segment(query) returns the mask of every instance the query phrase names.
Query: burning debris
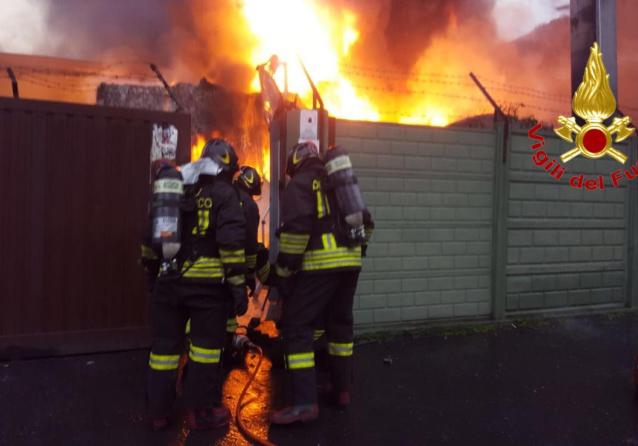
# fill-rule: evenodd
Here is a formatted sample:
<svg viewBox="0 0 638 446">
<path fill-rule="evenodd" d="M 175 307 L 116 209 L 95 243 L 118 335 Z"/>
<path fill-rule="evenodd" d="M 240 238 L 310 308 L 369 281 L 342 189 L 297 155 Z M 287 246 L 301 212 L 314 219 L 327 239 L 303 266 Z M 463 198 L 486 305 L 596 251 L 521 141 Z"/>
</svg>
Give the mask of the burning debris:
<svg viewBox="0 0 638 446">
<path fill-rule="evenodd" d="M 268 156 L 269 137 L 263 113 L 263 105 L 258 94 L 239 93 L 231 91 L 202 79 L 197 85 L 182 83 L 172 86 L 172 91 L 178 101 L 191 116 L 191 125 L 193 136 L 192 159 L 198 158 L 206 140 L 211 137 L 224 137 L 233 144 L 242 162 L 253 166 L 268 180 Z M 175 106 L 163 87 L 151 86 L 100 84 L 97 94 L 97 103 L 101 105 L 164 111 L 173 111 Z"/>
</svg>

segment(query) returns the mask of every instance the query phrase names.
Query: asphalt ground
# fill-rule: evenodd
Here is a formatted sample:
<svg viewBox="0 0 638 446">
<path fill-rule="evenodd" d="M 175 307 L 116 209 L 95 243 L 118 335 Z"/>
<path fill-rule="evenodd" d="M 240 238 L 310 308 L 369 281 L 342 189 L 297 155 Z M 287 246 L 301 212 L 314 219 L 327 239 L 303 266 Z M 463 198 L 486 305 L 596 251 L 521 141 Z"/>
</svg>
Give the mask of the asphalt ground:
<svg viewBox="0 0 638 446">
<path fill-rule="evenodd" d="M 632 381 L 633 356 L 638 350 L 638 315 L 630 313 L 491 326 L 461 327 L 435 330 L 435 332 L 363 339 L 355 345 L 355 382 L 352 407 L 342 411 L 322 402 L 319 420 L 311 424 L 282 428 L 268 426 L 268 411 L 275 394 L 271 381 L 271 363 L 266 359 L 249 393 L 242 419 L 256 435 L 282 445 L 638 445 L 638 412 Z M 183 407 L 177 402 L 174 422 L 166 432 L 152 433 L 145 419 L 146 350 L 105 354 L 18 361 L 0 363 L 0 445 L 221 445 L 250 444 L 238 430 L 235 420 L 228 429 L 190 433 L 183 422 Z M 249 374 L 245 367 L 232 370 L 225 384 L 224 401 L 232 411 Z M 246 358 L 247 370 L 253 370 L 257 357 Z"/>
</svg>

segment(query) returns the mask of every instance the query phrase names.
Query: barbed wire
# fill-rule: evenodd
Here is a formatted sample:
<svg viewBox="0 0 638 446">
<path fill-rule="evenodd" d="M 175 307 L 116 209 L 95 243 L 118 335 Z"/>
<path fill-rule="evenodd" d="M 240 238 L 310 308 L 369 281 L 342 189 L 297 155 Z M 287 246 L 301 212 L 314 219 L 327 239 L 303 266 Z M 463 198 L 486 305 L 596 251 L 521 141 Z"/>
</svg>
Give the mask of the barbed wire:
<svg viewBox="0 0 638 446">
<path fill-rule="evenodd" d="M 399 77 L 413 77 L 415 73 L 404 71 L 396 70 L 365 67 L 357 66 L 349 64 L 340 64 L 339 67 L 364 73 L 382 73 L 390 76 Z M 417 77 L 428 78 L 432 77 L 435 78 L 453 78 L 464 79 L 468 76 L 464 74 L 436 73 L 434 72 L 424 72 L 418 74 Z"/>
<path fill-rule="evenodd" d="M 120 80 L 129 80 L 133 79 L 146 80 L 151 80 L 155 79 L 155 76 L 151 74 L 146 75 L 146 74 L 126 72 L 120 73 L 109 73 L 106 71 L 82 71 L 65 69 L 45 68 L 40 68 L 17 65 L 0 65 L 0 71 L 10 67 L 18 74 L 32 74 L 54 76 L 72 78 L 87 78 L 85 77 L 102 78 Z"/>
<path fill-rule="evenodd" d="M 28 75 L 21 75 L 18 81 L 23 82 L 34 85 L 51 89 L 60 89 L 68 91 L 83 92 L 93 92 L 97 90 L 97 86 L 84 85 L 81 86 L 42 80 Z"/>
<path fill-rule="evenodd" d="M 341 67 L 343 73 L 370 79 L 384 81 L 384 85 L 376 85 L 354 84 L 356 92 L 378 92 L 399 95 L 397 102 L 406 101 L 405 97 L 423 96 L 424 103 L 430 97 L 438 97 L 458 101 L 468 101 L 474 103 L 485 103 L 485 99 L 465 74 L 436 73 L 432 72 L 416 73 L 387 69 L 366 68 L 344 63 Z M 111 73 L 107 72 L 117 66 L 134 65 L 146 66 L 147 62 L 136 60 L 120 60 L 111 62 L 100 69 L 82 70 L 42 67 L 31 67 L 20 65 L 0 65 L 0 79 L 9 79 L 4 69 L 11 66 L 19 80 L 45 88 L 79 92 L 95 91 L 103 79 L 124 80 L 138 80 L 151 83 L 155 81 L 155 76 L 151 74 L 136 73 L 128 71 Z M 557 114 L 565 113 L 567 110 L 559 110 L 550 104 L 562 103 L 566 105 L 571 102 L 569 96 L 549 93 L 524 86 L 501 82 L 488 78 L 480 77 L 481 81 L 491 93 L 496 92 L 495 96 L 501 107 L 515 110 L 521 108 L 531 111 L 542 111 Z M 458 91 L 458 87 L 474 92 L 474 95 L 456 93 L 449 91 L 440 91 L 424 88 L 410 88 L 396 85 L 399 80 L 406 81 L 411 85 L 424 85 L 431 84 L 448 86 Z M 381 110 L 379 114 L 397 116 L 408 119 L 431 118 L 430 115 L 416 115 L 397 110 Z M 498 91 L 531 99 L 541 100 L 541 104 L 530 101 L 513 102 L 499 97 Z M 53 80 L 52 77 L 78 80 L 74 82 L 65 82 Z M 638 107 L 625 105 L 623 108 L 638 113 Z M 486 106 L 486 111 L 492 107 Z"/>
<path fill-rule="evenodd" d="M 131 61 L 114 61 L 104 66 L 102 70 L 76 70 L 57 68 L 43 68 L 18 65 L 11 67 L 20 75 L 30 74 L 68 77 L 72 78 L 93 77 L 102 79 L 154 81 L 155 75 L 129 72 L 111 73 L 107 71 L 116 66 L 137 64 L 145 66 L 146 62 L 130 60 Z M 452 87 L 458 87 L 475 88 L 474 84 L 468 80 L 466 75 L 441 73 L 416 73 L 358 67 L 346 64 L 344 72 L 370 78 L 389 81 L 388 74 L 394 77 L 399 77 L 412 83 L 446 85 Z M 491 89 L 541 99 L 545 99 L 557 102 L 564 102 L 570 99 L 566 96 L 551 94 L 526 87 L 499 82 L 486 78 L 481 78 L 482 82 Z M 398 90 L 404 94 L 423 94 L 424 90 L 404 90 Z M 4 69 L 9 66 L 0 65 L 0 69 Z M 358 84 L 357 88 L 366 88 Z"/>
<path fill-rule="evenodd" d="M 569 96 L 549 93 L 527 87 L 504 83 L 488 79 L 481 78 L 481 82 L 491 90 L 506 91 L 510 93 L 551 100 L 557 102 L 564 102 L 570 100 Z M 419 74 L 413 75 L 406 74 L 402 79 L 405 82 L 421 84 L 430 84 L 445 85 L 451 87 L 456 87 L 460 86 L 470 88 L 476 88 L 475 84 L 469 80 L 461 80 L 460 75 L 441 75 L 431 78 L 427 75 L 423 76 Z M 352 70 L 342 70 L 343 73 L 390 82 L 397 82 L 382 74 L 371 72 L 369 73 Z"/>
</svg>

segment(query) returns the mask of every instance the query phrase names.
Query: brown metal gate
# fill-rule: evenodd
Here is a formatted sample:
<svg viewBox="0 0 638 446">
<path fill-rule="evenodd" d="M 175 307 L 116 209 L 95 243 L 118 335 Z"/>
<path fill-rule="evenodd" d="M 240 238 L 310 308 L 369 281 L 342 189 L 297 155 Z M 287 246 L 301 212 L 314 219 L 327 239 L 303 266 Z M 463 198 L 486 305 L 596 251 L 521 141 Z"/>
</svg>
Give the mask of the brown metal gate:
<svg viewBox="0 0 638 446">
<path fill-rule="evenodd" d="M 190 119 L 188 115 L 48 102 L 0 98 L 0 359 L 138 347 L 148 344 L 147 305 L 144 275 L 137 263 L 140 240 L 145 224 L 148 195 L 149 163 L 153 123 L 171 123 L 179 129 L 178 161 L 183 162 L 189 157 L 190 135 Z"/>
</svg>

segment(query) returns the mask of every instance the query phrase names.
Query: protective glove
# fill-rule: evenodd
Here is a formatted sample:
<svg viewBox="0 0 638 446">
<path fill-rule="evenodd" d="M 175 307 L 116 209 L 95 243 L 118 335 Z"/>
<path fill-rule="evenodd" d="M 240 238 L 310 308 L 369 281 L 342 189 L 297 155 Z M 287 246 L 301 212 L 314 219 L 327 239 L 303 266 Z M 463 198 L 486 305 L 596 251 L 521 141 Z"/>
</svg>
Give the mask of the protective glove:
<svg viewBox="0 0 638 446">
<path fill-rule="evenodd" d="M 233 300 L 234 312 L 236 316 L 240 316 L 244 315 L 247 311 L 248 307 L 248 299 L 246 289 L 246 287 L 242 285 L 243 286 L 231 286 L 230 289 Z"/>
</svg>

